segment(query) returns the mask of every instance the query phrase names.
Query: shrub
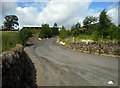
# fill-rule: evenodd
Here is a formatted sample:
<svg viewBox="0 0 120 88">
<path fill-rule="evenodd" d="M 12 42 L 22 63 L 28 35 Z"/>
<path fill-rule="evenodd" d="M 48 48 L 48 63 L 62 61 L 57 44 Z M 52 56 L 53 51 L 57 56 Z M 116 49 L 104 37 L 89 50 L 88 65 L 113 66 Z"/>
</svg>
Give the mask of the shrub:
<svg viewBox="0 0 120 88">
<path fill-rule="evenodd" d="M 24 47 L 26 45 L 28 38 L 32 36 L 32 32 L 28 29 L 21 29 L 18 33 L 18 37 L 19 43 L 23 45 Z"/>
<path fill-rule="evenodd" d="M 52 37 L 51 32 L 52 32 L 49 26 L 49 24 L 43 24 L 40 32 L 39 35 L 40 38 L 48 38 Z"/>
<path fill-rule="evenodd" d="M 33 36 L 38 37 L 40 32 L 40 28 L 38 29 L 31 29 L 32 35 Z"/>
<path fill-rule="evenodd" d="M 96 31 L 94 32 L 93 32 L 92 36 L 94 41 L 99 41 L 99 36 L 97 31 Z"/>
</svg>

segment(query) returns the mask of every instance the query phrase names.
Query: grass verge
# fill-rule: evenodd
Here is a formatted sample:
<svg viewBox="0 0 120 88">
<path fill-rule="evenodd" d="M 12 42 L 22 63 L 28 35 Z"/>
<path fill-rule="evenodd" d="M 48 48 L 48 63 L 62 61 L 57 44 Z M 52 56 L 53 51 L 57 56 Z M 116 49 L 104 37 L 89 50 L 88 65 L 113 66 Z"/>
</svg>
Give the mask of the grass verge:
<svg viewBox="0 0 120 88">
<path fill-rule="evenodd" d="M 0 35 L 2 38 L 1 37 L 2 41 L 1 40 L 0 45 L 2 49 L 2 51 L 0 51 L 0 53 L 6 51 L 10 50 L 11 48 L 15 47 L 18 42 L 17 35 L 17 31 L 0 31 Z"/>
</svg>

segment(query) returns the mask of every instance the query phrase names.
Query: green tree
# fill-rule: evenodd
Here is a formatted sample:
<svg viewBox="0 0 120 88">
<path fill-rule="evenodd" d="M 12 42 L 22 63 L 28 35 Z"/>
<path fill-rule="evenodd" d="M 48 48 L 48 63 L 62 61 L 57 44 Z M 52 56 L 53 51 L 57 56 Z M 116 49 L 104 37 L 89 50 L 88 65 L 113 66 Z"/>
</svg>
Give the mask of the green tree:
<svg viewBox="0 0 120 88">
<path fill-rule="evenodd" d="M 66 30 L 67 32 L 67 36 L 71 36 L 72 34 L 71 30 Z"/>
<path fill-rule="evenodd" d="M 18 33 L 18 37 L 19 43 L 20 43 L 24 46 L 25 46 L 28 40 L 28 38 L 32 36 L 32 32 L 28 29 L 22 28 L 24 29 L 21 29 Z"/>
<path fill-rule="evenodd" d="M 59 36 L 59 37 L 63 39 L 65 39 L 67 36 L 67 32 L 65 27 L 63 25 L 60 31 Z"/>
<path fill-rule="evenodd" d="M 120 40 L 120 27 L 118 25 L 117 30 L 117 35 L 116 33 L 117 38 L 116 38 L 119 42 Z"/>
<path fill-rule="evenodd" d="M 54 27 L 57 27 L 57 23 L 54 23 Z"/>
<path fill-rule="evenodd" d="M 44 38 L 49 38 L 53 35 L 51 35 L 51 30 L 49 26 L 49 24 L 42 24 L 42 26 L 41 30 L 39 34 L 39 37 Z"/>
<path fill-rule="evenodd" d="M 4 24 L 3 30 L 10 30 L 14 29 L 14 27 L 19 25 L 18 21 L 18 17 L 15 15 L 7 15 L 6 17 L 5 15 L 5 20 L 3 24 Z"/>
<path fill-rule="evenodd" d="M 79 22 L 78 22 L 74 25 L 73 25 L 71 29 L 73 36 L 76 36 L 80 34 L 80 30 L 81 26 Z"/>
<path fill-rule="evenodd" d="M 91 16 L 87 16 L 83 21 L 84 26 L 88 26 L 92 24 L 93 22 L 93 24 L 99 20 L 95 17 Z"/>
<path fill-rule="evenodd" d="M 108 30 L 110 26 L 111 25 L 112 25 L 110 18 L 106 13 L 105 9 L 100 13 L 99 20 L 99 33 L 102 38 L 106 38 L 108 34 Z"/>
<path fill-rule="evenodd" d="M 87 16 L 83 21 L 84 28 L 83 32 L 86 34 L 90 34 L 89 35 L 93 32 L 94 29 L 92 29 L 96 27 L 94 27 L 96 23 L 98 20 L 98 18 L 96 17 L 91 16 Z"/>
<path fill-rule="evenodd" d="M 120 41 L 120 27 L 115 26 L 117 25 L 112 25 L 109 27 L 109 31 L 108 31 L 110 39 L 113 40 L 113 39 L 118 40 Z"/>
<path fill-rule="evenodd" d="M 58 29 L 60 28 L 57 27 L 57 23 L 55 23 L 52 29 L 52 36 L 54 36 L 58 35 L 59 31 Z"/>
<path fill-rule="evenodd" d="M 78 21 L 75 25 L 75 29 L 79 30 L 81 27 L 81 25 Z"/>
</svg>

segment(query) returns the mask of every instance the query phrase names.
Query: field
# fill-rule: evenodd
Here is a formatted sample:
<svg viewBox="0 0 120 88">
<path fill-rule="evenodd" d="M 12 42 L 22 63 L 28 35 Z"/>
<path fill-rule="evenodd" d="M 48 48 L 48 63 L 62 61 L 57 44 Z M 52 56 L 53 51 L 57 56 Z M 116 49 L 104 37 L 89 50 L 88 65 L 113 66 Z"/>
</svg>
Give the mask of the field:
<svg viewBox="0 0 120 88">
<path fill-rule="evenodd" d="M 16 47 L 14 46 L 18 43 L 17 36 L 17 31 L 0 31 L 0 50 L 1 48 L 0 53 L 4 51 L 7 51 L 14 47 Z"/>
</svg>

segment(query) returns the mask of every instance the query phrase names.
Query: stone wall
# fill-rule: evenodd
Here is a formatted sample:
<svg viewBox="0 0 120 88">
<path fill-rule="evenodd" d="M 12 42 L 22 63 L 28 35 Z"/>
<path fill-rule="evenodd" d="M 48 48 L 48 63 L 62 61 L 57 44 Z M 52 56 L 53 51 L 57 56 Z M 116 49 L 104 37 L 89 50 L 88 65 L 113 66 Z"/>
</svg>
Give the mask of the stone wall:
<svg viewBox="0 0 120 88">
<path fill-rule="evenodd" d="M 34 65 L 29 57 L 26 53 L 26 52 L 23 51 L 23 48 L 19 48 L 21 47 L 15 49 L 15 50 L 8 52 L 2 54 L 2 87 L 5 88 L 35 88 L 37 87 L 36 82 L 36 70 L 34 66 Z"/>
<path fill-rule="evenodd" d="M 71 43 L 71 44 L 70 48 L 73 49 L 77 50 L 81 52 L 91 53 L 96 54 L 103 54 L 110 55 L 114 55 L 119 57 L 120 55 L 120 42 L 87 42 L 89 43 L 83 42 L 79 42 L 81 43 Z"/>
</svg>

